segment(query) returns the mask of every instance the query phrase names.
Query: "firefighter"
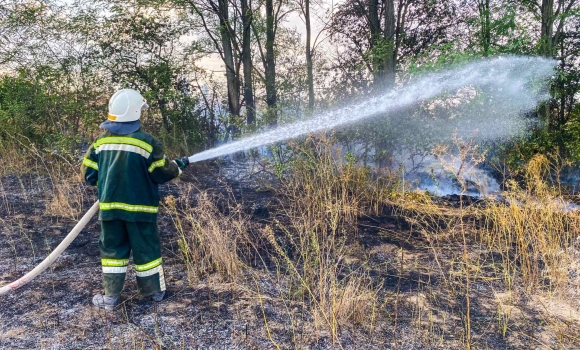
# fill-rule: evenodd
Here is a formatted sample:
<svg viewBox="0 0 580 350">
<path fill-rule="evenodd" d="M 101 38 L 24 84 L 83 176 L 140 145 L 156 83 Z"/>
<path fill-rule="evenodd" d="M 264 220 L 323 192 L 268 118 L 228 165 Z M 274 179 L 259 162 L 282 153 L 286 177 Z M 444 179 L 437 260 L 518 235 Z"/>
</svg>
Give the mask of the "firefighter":
<svg viewBox="0 0 580 350">
<path fill-rule="evenodd" d="M 99 125 L 104 131 L 89 148 L 83 160 L 82 171 L 88 184 L 97 186 L 100 210 L 101 233 L 99 243 L 103 276 L 104 295 L 100 294 L 95 295 L 92 301 L 95 306 L 108 310 L 112 310 L 119 305 L 131 252 L 135 266 L 138 289 L 143 296 L 150 296 L 153 301 L 161 301 L 165 294 L 166 287 L 163 270 L 159 236 L 156 223 L 158 211 L 159 198 L 158 185 L 178 177 L 189 162 L 186 157 L 170 160 L 164 154 L 162 144 L 150 135 L 140 130 L 140 113 L 148 108 L 147 102 L 138 91 L 123 88 L 110 98 L 108 120 Z"/>
</svg>

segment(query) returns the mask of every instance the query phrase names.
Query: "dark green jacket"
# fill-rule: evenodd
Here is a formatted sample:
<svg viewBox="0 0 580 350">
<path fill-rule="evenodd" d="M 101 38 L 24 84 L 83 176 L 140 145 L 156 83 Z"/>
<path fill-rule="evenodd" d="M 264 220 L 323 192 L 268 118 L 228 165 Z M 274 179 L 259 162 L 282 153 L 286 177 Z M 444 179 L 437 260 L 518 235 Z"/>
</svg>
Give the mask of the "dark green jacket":
<svg viewBox="0 0 580 350">
<path fill-rule="evenodd" d="M 100 205 L 99 220 L 111 220 L 118 219 L 134 222 L 156 222 L 159 200 L 158 185 L 169 181 L 180 175 L 181 171 L 175 162 L 168 159 L 164 154 L 162 144 L 147 133 L 138 130 L 128 135 L 117 135 L 107 131 L 100 135 L 90 147 L 87 152 L 83 161 L 82 171 L 88 184 L 97 186 Z"/>
</svg>

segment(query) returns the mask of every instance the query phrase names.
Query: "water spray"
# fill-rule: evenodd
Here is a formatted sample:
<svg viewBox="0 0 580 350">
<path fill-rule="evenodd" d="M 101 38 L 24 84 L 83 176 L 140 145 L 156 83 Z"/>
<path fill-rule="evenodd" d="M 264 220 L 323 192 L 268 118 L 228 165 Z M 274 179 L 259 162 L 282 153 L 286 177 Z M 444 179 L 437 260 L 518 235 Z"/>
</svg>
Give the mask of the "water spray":
<svg viewBox="0 0 580 350">
<path fill-rule="evenodd" d="M 365 101 L 322 113 L 310 119 L 280 126 L 275 129 L 256 135 L 247 137 L 188 157 L 190 163 L 206 160 L 299 137 L 310 133 L 328 130 L 347 125 L 382 114 L 390 113 L 445 93 L 449 93 L 466 86 L 485 87 L 492 89 L 499 89 L 504 98 L 509 102 L 513 109 L 519 112 L 531 110 L 543 99 L 548 98 L 547 94 L 539 94 L 534 88 L 534 84 L 542 84 L 554 74 L 554 60 L 535 57 L 501 57 L 471 63 L 459 68 L 426 75 L 397 90 L 392 90 Z M 31 281 L 52 264 L 62 253 L 98 211 L 98 200 L 82 218 L 65 238 L 47 258 L 27 274 L 18 280 L 0 288 L 0 295 L 7 294 Z M 480 135 L 485 138 L 509 137 L 522 130 L 524 124 L 509 118 L 503 118 L 498 121 L 494 120 L 493 133 Z"/>
<path fill-rule="evenodd" d="M 491 90 L 502 90 L 496 93 L 501 94 L 503 99 L 508 99 L 512 105 L 511 111 L 521 112 L 534 109 L 538 102 L 549 97 L 547 94 L 542 95 L 534 91 L 534 83 L 543 83 L 554 74 L 555 60 L 536 57 L 500 57 L 467 64 L 459 68 L 436 73 L 429 74 L 397 90 L 391 90 L 365 101 L 342 108 L 325 112 L 310 119 L 282 126 L 266 132 L 238 140 L 194 155 L 189 158 L 190 163 L 197 162 L 222 156 L 299 137 L 311 133 L 328 130 L 347 125 L 382 114 L 390 113 L 428 99 L 469 86 L 486 87 Z M 492 138 L 512 136 L 522 130 L 524 124 L 502 115 L 501 124 L 493 125 L 493 134 L 483 134 L 482 138 Z M 480 125 L 486 122 L 479 121 Z"/>
</svg>

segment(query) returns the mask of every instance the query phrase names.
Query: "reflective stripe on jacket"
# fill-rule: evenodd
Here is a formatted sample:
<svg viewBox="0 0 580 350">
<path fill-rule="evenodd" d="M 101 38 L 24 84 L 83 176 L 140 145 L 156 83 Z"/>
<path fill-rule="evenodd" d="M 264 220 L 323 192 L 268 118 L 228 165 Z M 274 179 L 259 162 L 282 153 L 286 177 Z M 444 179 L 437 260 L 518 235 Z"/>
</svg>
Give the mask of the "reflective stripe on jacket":
<svg viewBox="0 0 580 350">
<path fill-rule="evenodd" d="M 155 222 L 157 218 L 159 200 L 158 185 L 166 182 L 180 175 L 181 171 L 175 162 L 168 159 L 164 154 L 162 144 L 147 133 L 138 130 L 128 135 L 117 135 L 107 131 L 100 135 L 89 148 L 82 162 L 82 169 L 85 179 L 90 185 L 97 186 L 100 205 L 99 220 L 111 220 L 118 219 L 135 222 Z"/>
</svg>

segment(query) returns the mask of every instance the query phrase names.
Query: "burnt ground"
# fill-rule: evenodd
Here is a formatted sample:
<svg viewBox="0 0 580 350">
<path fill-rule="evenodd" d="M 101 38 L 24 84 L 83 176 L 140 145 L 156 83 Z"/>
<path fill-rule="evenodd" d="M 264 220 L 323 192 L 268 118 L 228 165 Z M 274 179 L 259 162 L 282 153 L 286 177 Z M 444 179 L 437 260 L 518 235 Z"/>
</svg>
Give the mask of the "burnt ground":
<svg viewBox="0 0 580 350">
<path fill-rule="evenodd" d="M 0 349 L 291 349 L 454 349 L 464 347 L 465 304 L 464 281 L 454 271 L 460 268 L 454 265 L 461 253 L 461 247 L 450 244 L 438 246 L 436 256 L 431 241 L 404 219 L 387 210 L 381 216 L 360 218 L 356 235 L 348 240 L 348 266 L 364 265 L 378 292 L 375 314 L 364 324 L 345 324 L 340 327 L 338 339 L 333 340 L 327 330 L 314 327 L 311 314 L 304 305 L 284 298 L 284 284 L 280 282 L 280 272 L 258 263 L 244 272 L 245 281 L 227 282 L 212 274 L 191 281 L 180 252 L 175 225 L 164 207 L 158 217 L 169 297 L 161 303 L 153 303 L 137 295 L 133 271 L 128 273 L 122 306 L 114 312 L 101 311 L 91 305 L 92 295 L 102 292 L 98 246 L 99 224 L 95 217 L 52 267 L 32 282 L 8 296 L 0 297 Z M 470 314 L 473 347 L 480 349 L 557 348 L 580 348 L 577 337 L 580 318 L 577 304 L 557 298 L 522 292 L 516 296 L 505 291 L 502 284 L 490 277 L 497 259 L 492 253 L 471 246 L 470 253 L 484 262 L 470 289 Z M 75 195 L 71 206 L 57 196 L 51 178 L 27 175 L 0 178 L 0 286 L 13 281 L 34 267 L 61 241 L 96 198 L 95 190 L 77 183 L 60 188 L 60 193 Z M 275 179 L 267 174 L 250 175 L 232 166 L 212 166 L 205 169 L 189 170 L 182 179 L 160 187 L 163 197 L 189 195 L 194 205 L 197 193 L 204 191 L 233 197 L 241 204 L 256 229 L 271 222 L 280 199 L 271 188 L 276 186 Z"/>
</svg>

